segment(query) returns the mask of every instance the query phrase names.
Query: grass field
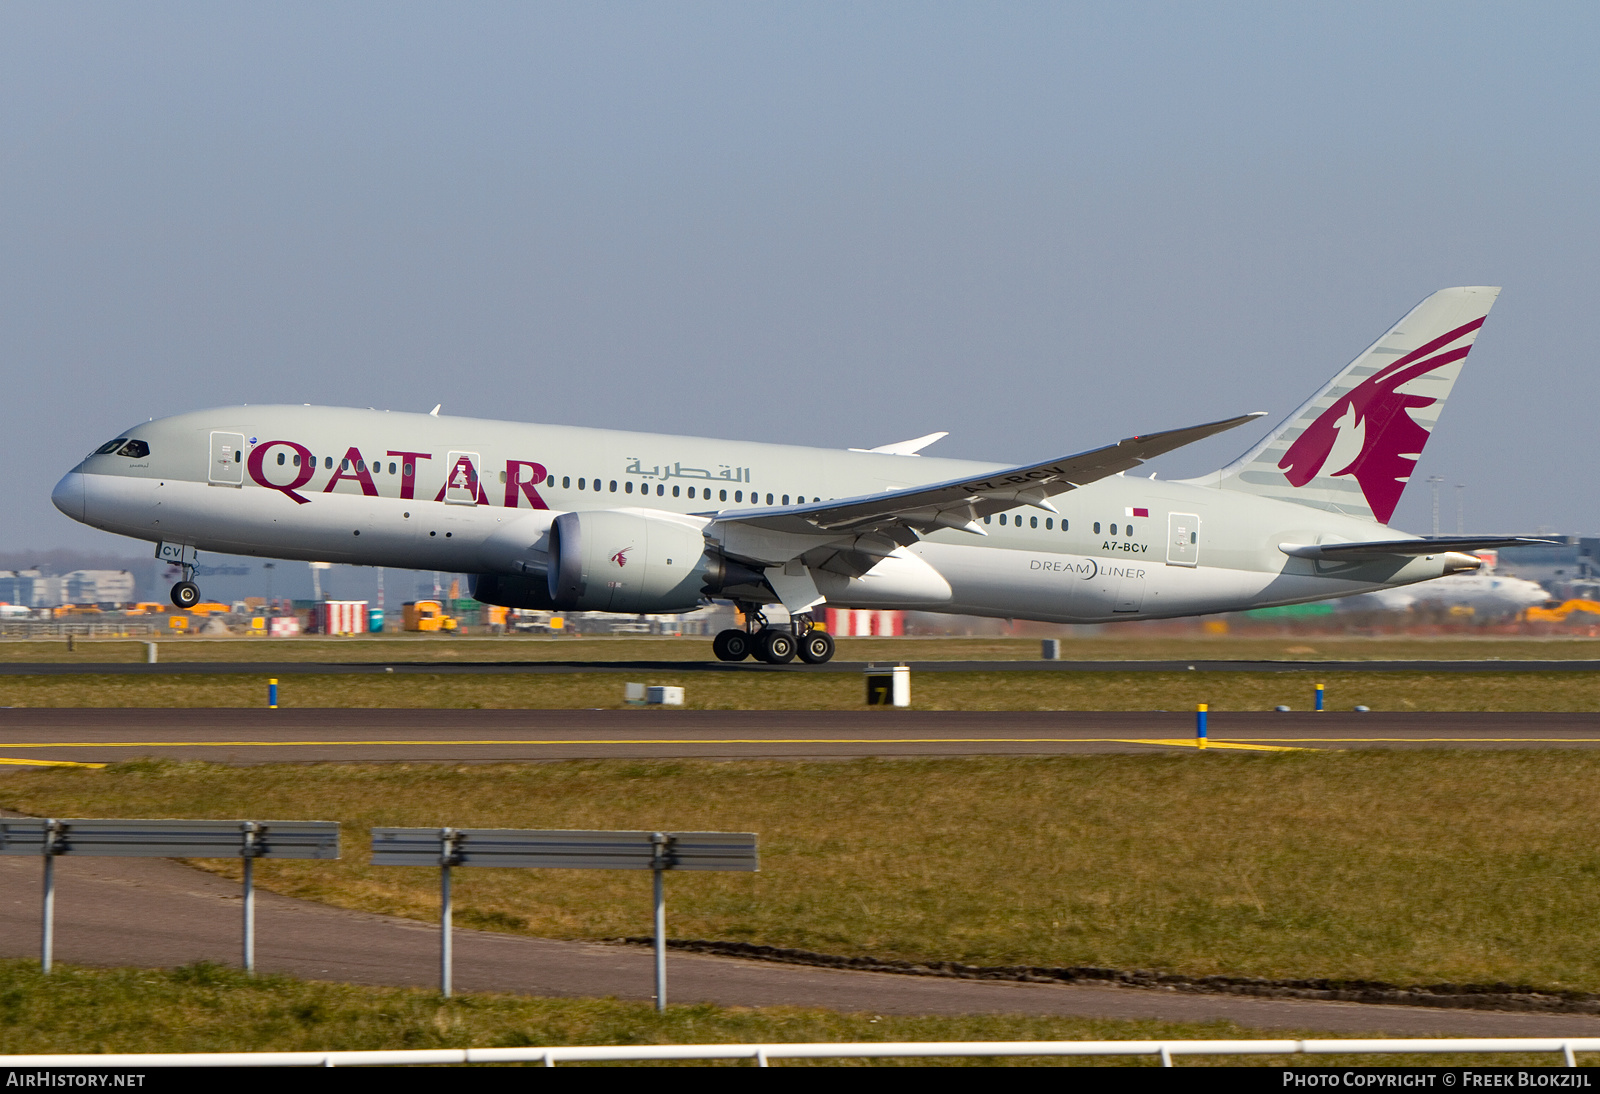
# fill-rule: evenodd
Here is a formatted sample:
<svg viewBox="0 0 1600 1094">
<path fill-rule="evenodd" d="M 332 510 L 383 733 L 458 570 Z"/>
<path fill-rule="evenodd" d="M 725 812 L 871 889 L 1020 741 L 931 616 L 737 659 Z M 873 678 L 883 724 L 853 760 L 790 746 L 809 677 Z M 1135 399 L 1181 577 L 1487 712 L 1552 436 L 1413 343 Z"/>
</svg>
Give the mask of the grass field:
<svg viewBox="0 0 1600 1094">
<path fill-rule="evenodd" d="M 519 1046 L 877 1041 L 1239 1039 L 1331 1036 L 1304 1031 L 1257 1031 L 1224 1022 L 1179 1023 L 1006 1016 L 916 1017 L 839 1014 L 818 1009 L 673 1006 L 660 1016 L 647 1003 L 469 994 L 446 1001 L 433 992 L 300 981 L 284 977 L 250 978 L 236 971 L 203 965 L 170 970 L 96 970 L 58 965 L 50 978 L 40 976 L 33 961 L 0 961 L 0 1054 L 367 1050 Z M 1183 1058 L 1183 1065 L 1454 1065 L 1551 1066 L 1555 1055 L 1441 1057 L 1419 1056 Z M 1020 1065 L 1071 1064 L 1060 1058 L 1000 1058 L 983 1059 L 774 1061 L 773 1066 Z M 1078 1059 L 1079 1066 L 1155 1066 L 1153 1057 Z"/>
<path fill-rule="evenodd" d="M 711 661 L 708 637 L 426 637 L 396 634 L 379 637 L 266 639 L 184 637 L 157 640 L 163 661 L 491 662 L 496 661 Z M 1600 659 L 1600 638 L 1487 636 L 1254 636 L 1214 635 L 1162 636 L 1112 628 L 1103 633 L 1061 639 L 1064 660 L 1167 660 L 1171 659 L 1318 660 Z M 1030 660 L 1040 656 L 1040 642 L 1031 638 L 840 638 L 837 657 L 842 660 Z M 71 653 L 65 640 L 0 640 L 0 662 L 143 662 L 146 655 L 144 640 L 76 638 Z"/>
<path fill-rule="evenodd" d="M 1365 978 L 1401 984 L 1504 983 L 1600 992 L 1600 941 L 1592 911 L 1600 901 L 1600 756 L 1589 752 L 1205 754 L 836 762 L 575 762 L 487 766 L 222 766 L 147 762 L 96 770 L 27 769 L 0 779 L 0 804 L 35 815 L 324 818 L 344 822 L 345 858 L 337 863 L 261 862 L 256 877 L 277 891 L 359 909 L 433 920 L 437 907 L 435 871 L 367 866 L 367 828 L 374 824 L 758 831 L 763 845 L 760 874 L 684 874 L 669 881 L 672 936 L 792 946 L 839 954 L 991 964 L 1083 965 L 1282 978 Z M 647 933 L 649 884 L 639 875 L 598 871 L 463 870 L 457 880 L 458 924 L 559 938 L 604 938 Z"/>
<path fill-rule="evenodd" d="M 1196 702 L 1208 702 L 1215 711 L 1270 710 L 1278 704 L 1309 710 L 1315 683 L 1324 683 L 1330 709 L 1348 709 L 1357 704 L 1384 711 L 1600 711 L 1600 684 L 1590 672 L 1436 674 L 1413 672 L 1333 672 L 1310 670 L 1272 673 L 1208 672 L 1149 673 L 986 672 L 914 673 L 912 691 L 913 707 L 925 710 L 1191 710 Z M 647 669 L 638 673 L 297 675 L 279 679 L 279 703 L 286 708 L 580 709 L 624 707 L 623 684 L 628 680 L 685 687 L 685 705 L 691 709 L 854 710 L 864 706 L 864 684 L 855 673 L 712 673 Z M 236 708 L 265 706 L 267 681 L 265 674 L 119 676 L 92 674 L 67 676 L 0 676 L 0 707 L 140 707 Z M 640 717 L 658 716 L 658 710 L 640 710 Z"/>
</svg>

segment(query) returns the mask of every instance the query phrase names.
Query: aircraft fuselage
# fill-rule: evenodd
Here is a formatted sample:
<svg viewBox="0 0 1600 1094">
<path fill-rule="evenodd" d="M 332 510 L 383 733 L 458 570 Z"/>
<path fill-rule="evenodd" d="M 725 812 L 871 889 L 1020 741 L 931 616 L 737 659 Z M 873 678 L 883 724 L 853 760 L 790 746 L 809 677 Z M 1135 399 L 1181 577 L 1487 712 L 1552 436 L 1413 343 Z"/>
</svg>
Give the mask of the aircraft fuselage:
<svg viewBox="0 0 1600 1094">
<path fill-rule="evenodd" d="M 1000 471 L 1008 465 L 646 433 L 311 406 L 239 406 L 184 414 L 141 424 L 117 436 L 126 443 L 86 457 L 56 488 L 53 500 L 70 517 L 117 534 L 207 552 L 491 575 L 532 575 L 556 515 L 620 509 L 706 530 L 717 547 L 717 517 L 752 509 L 862 496 Z M 1444 554 L 1335 563 L 1285 556 L 1278 545 L 1394 539 L 1384 525 L 1317 508 L 1204 485 L 1115 475 L 1053 497 L 1055 511 L 1023 505 L 983 521 L 983 535 L 941 528 L 904 547 L 902 573 L 879 580 L 818 575 L 829 604 L 1077 622 L 1180 616 L 1294 603 L 1399 586 L 1471 567 L 1461 556 Z"/>
</svg>

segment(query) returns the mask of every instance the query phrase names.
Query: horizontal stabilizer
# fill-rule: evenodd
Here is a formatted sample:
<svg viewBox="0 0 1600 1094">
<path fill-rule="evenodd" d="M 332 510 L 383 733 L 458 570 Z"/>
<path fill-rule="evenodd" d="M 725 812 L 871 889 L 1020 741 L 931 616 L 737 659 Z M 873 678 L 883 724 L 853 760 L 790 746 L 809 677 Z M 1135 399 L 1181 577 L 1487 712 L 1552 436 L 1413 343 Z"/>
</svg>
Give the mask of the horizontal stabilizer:
<svg viewBox="0 0 1600 1094">
<path fill-rule="evenodd" d="M 1313 559 L 1348 560 L 1357 557 L 1428 555 L 1452 552 L 1468 552 L 1514 546 L 1560 545 L 1557 541 L 1536 537 L 1514 536 L 1439 536 L 1385 541 L 1319 544 L 1279 544 L 1279 550 L 1292 557 Z"/>
</svg>

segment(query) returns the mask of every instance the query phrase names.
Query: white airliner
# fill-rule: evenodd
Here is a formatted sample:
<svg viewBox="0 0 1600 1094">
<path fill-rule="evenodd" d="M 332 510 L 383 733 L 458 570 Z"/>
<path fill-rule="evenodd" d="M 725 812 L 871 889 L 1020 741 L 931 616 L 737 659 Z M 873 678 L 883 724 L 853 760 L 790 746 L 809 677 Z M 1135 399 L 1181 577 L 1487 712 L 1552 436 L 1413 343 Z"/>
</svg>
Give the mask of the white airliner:
<svg viewBox="0 0 1600 1094">
<path fill-rule="evenodd" d="M 1388 611 L 1404 611 L 1417 606 L 1430 605 L 1467 608 L 1481 616 L 1506 616 L 1518 613 L 1528 608 L 1545 604 L 1552 599 L 1551 594 L 1536 582 L 1491 572 L 1457 574 L 1424 584 L 1380 590 L 1361 598 L 1352 607 L 1375 607 Z"/>
<path fill-rule="evenodd" d="M 870 450 L 837 450 L 428 415 L 307 406 L 240 406 L 184 414 L 137 425 L 98 448 L 58 483 L 53 503 L 76 521 L 157 544 L 157 557 L 185 568 L 171 595 L 180 607 L 199 600 L 192 573 L 198 551 L 468 573 L 478 600 L 511 607 L 639 613 L 688 612 L 712 598 L 736 602 L 750 624 L 718 634 L 713 649 L 722 660 L 827 661 L 833 640 L 812 622 L 818 606 L 892 608 L 1074 623 L 1193 615 L 1303 602 L 1397 587 L 1479 567 L 1469 550 L 1532 541 L 1508 536 L 1417 538 L 1385 527 L 1499 289 L 1465 286 L 1430 295 L 1246 455 L 1214 474 L 1180 482 L 1124 475 L 1155 456 L 1258 418 L 1256 414 L 1128 439 L 1093 450 L 1021 466 L 928 458 L 916 452 L 943 434 Z"/>
</svg>

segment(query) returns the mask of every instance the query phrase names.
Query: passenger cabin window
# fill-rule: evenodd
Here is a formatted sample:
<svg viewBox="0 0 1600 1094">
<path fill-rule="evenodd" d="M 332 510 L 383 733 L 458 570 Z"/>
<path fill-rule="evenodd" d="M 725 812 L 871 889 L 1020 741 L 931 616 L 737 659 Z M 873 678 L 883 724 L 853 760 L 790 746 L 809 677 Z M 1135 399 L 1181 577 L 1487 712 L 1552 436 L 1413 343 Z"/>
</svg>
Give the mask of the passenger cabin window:
<svg viewBox="0 0 1600 1094">
<path fill-rule="evenodd" d="M 1100 522 L 1094 522 L 1093 527 L 1093 531 L 1095 535 L 1101 534 L 1101 526 Z"/>
<path fill-rule="evenodd" d="M 1006 514 L 1001 514 L 999 518 L 1001 526 L 1006 526 L 1008 523 L 1008 518 Z"/>
<path fill-rule="evenodd" d="M 562 479 L 562 489 L 570 489 L 571 483 L 570 477 L 565 477 L 565 475 Z"/>
<path fill-rule="evenodd" d="M 393 461 L 388 464 L 388 473 L 392 475 L 396 473 L 396 465 Z"/>
<path fill-rule="evenodd" d="M 1109 528 L 1109 534 L 1114 537 L 1118 535 L 1118 527 L 1116 523 L 1112 523 Z"/>
<path fill-rule="evenodd" d="M 333 465 L 332 457 L 325 457 L 325 469 L 331 469 Z"/>
<path fill-rule="evenodd" d="M 766 504 L 770 506 L 774 504 L 774 495 L 769 492 L 766 496 Z"/>
<path fill-rule="evenodd" d="M 680 496 L 680 486 L 674 485 L 672 489 L 672 496 L 676 498 Z"/>
<path fill-rule="evenodd" d="M 630 494 L 634 493 L 634 484 L 630 479 L 625 486 L 625 493 Z"/>
<path fill-rule="evenodd" d="M 1128 524 L 1125 528 L 1125 535 L 1131 537 L 1134 533 L 1134 529 L 1132 524 Z"/>
<path fill-rule="evenodd" d="M 141 440 L 130 439 L 118 450 L 117 455 L 138 459 L 148 456 L 150 449 L 147 443 Z"/>
<path fill-rule="evenodd" d="M 719 490 L 719 500 L 725 502 L 728 500 L 728 494 L 726 490 Z"/>
<path fill-rule="evenodd" d="M 690 499 L 696 499 L 696 488 L 692 486 L 688 488 L 687 494 Z"/>
<path fill-rule="evenodd" d="M 578 480 L 578 489 L 583 491 L 586 487 L 586 478 L 580 477 Z"/>
<path fill-rule="evenodd" d="M 618 482 L 615 480 L 611 480 L 609 483 L 609 492 L 616 492 L 618 489 Z"/>
<path fill-rule="evenodd" d="M 277 455 L 277 463 L 281 466 L 286 464 L 286 454 L 280 451 Z"/>
<path fill-rule="evenodd" d="M 1038 528 L 1038 518 L 1034 516 L 1030 518 L 1030 528 Z"/>
<path fill-rule="evenodd" d="M 127 438 L 117 438 L 103 445 L 96 450 L 95 454 L 100 455 L 111 454 L 115 452 L 126 442 Z"/>
<path fill-rule="evenodd" d="M 414 463 L 408 462 L 403 465 L 403 472 L 406 477 L 410 477 L 414 476 Z"/>
<path fill-rule="evenodd" d="M 991 516 L 987 515 L 983 519 L 985 524 L 991 524 Z"/>
<path fill-rule="evenodd" d="M 1053 518 L 1046 518 L 1045 523 L 1046 530 L 1050 530 L 1053 529 Z"/>
</svg>

